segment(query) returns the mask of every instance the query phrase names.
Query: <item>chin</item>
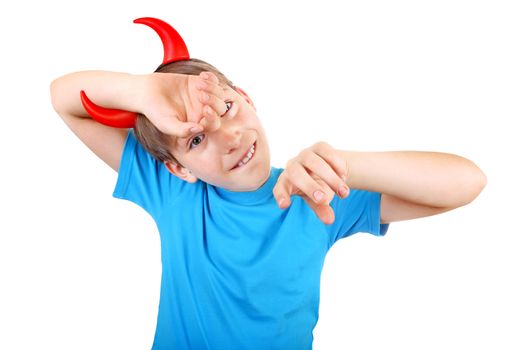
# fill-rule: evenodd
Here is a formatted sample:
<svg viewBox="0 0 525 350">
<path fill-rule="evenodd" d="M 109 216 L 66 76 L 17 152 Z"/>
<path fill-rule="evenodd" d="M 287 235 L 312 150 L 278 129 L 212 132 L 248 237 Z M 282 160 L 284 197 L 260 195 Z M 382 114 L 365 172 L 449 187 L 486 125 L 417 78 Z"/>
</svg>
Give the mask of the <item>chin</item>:
<svg viewBox="0 0 525 350">
<path fill-rule="evenodd" d="M 232 186 L 228 189 L 232 191 L 243 192 L 255 191 L 263 185 L 268 179 L 272 168 L 268 165 L 266 166 L 260 166 L 248 173 L 249 172 L 242 174 L 239 178 L 232 181 Z"/>
<path fill-rule="evenodd" d="M 271 171 L 270 167 L 267 167 L 265 170 L 258 173 L 259 177 L 258 175 L 257 181 L 254 181 L 253 183 L 252 190 L 255 190 L 261 187 L 269 179 L 270 175 L 270 171 Z"/>
</svg>

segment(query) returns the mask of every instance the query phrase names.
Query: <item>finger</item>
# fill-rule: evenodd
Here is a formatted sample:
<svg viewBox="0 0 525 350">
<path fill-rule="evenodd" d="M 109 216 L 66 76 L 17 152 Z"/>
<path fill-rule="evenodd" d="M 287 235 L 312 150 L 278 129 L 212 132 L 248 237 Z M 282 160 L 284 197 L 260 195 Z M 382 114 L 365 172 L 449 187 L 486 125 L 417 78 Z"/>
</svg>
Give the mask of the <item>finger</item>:
<svg viewBox="0 0 525 350">
<path fill-rule="evenodd" d="M 219 80 L 217 76 L 213 73 L 209 71 L 204 71 L 199 74 L 199 76 L 205 80 L 217 83 L 219 83 Z"/>
<path fill-rule="evenodd" d="M 220 117 L 225 114 L 227 110 L 227 106 L 223 98 L 220 98 L 215 95 L 211 94 L 207 92 L 201 91 L 199 94 L 199 100 L 202 104 L 206 106 L 210 106 L 217 115 L 219 117 Z"/>
<path fill-rule="evenodd" d="M 309 151 L 306 151 L 301 154 L 299 158 L 304 167 L 324 181 L 333 191 L 333 192 L 338 194 L 340 198 L 345 198 L 349 193 L 349 189 L 347 185 L 328 161 L 317 153 Z"/>
<path fill-rule="evenodd" d="M 273 195 L 280 209 L 284 209 L 288 207 L 291 203 L 291 187 L 286 177 L 285 173 L 281 173 L 273 189 Z"/>
<path fill-rule="evenodd" d="M 319 142 L 314 145 L 311 149 L 328 163 L 334 170 L 338 175 L 340 177 L 346 182 L 346 180 L 348 169 L 346 162 L 343 157 L 341 157 L 338 153 L 333 147 L 328 144 L 324 142 Z"/>
<path fill-rule="evenodd" d="M 325 224 L 332 224 L 335 220 L 335 214 L 331 206 L 327 204 L 321 204 L 313 202 L 310 198 L 305 198 L 303 197 L 308 205 L 314 212 L 319 219 Z"/>
<path fill-rule="evenodd" d="M 212 132 L 220 128 L 221 122 L 220 118 L 214 110 L 209 106 L 204 106 L 203 109 L 203 115 L 204 117 L 200 120 L 199 124 L 208 132 Z"/>
<path fill-rule="evenodd" d="M 181 122 L 178 118 L 174 117 L 167 117 L 162 120 L 158 126 L 159 130 L 166 134 L 171 135 L 182 138 L 188 137 L 194 134 L 198 134 L 204 130 L 203 126 L 197 123 L 189 122 Z"/>
<path fill-rule="evenodd" d="M 288 164 L 286 171 L 289 172 L 287 176 L 291 184 L 307 195 L 311 199 L 316 203 L 321 203 L 328 204 L 329 197 L 322 187 L 322 185 L 315 181 L 312 177 L 300 163 L 296 162 L 293 162 Z"/>
<path fill-rule="evenodd" d="M 222 100 L 224 99 L 225 91 L 223 86 L 217 81 L 208 80 L 204 79 L 201 78 L 197 84 L 197 89 L 203 92 L 205 92 Z"/>
</svg>

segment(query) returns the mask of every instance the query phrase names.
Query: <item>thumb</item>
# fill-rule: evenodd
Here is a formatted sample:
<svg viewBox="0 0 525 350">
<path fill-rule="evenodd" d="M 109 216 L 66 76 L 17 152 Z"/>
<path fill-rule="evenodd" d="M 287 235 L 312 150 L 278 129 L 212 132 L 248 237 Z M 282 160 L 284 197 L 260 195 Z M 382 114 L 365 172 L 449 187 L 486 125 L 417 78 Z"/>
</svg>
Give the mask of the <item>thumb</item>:
<svg viewBox="0 0 525 350">
<path fill-rule="evenodd" d="M 335 220 L 335 214 L 332 208 L 329 204 L 320 204 L 316 203 L 313 201 L 308 197 L 305 196 L 303 197 L 309 206 L 314 212 L 319 219 L 325 224 L 330 225 L 331 223 L 332 225 Z"/>
</svg>

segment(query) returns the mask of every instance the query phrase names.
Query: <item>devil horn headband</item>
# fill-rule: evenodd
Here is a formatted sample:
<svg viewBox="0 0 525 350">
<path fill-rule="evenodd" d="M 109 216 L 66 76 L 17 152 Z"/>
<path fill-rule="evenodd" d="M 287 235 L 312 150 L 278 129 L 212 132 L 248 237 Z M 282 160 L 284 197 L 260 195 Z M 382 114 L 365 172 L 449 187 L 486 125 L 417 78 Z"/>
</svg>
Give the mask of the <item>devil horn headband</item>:
<svg viewBox="0 0 525 350">
<path fill-rule="evenodd" d="M 164 50 L 164 57 L 162 65 L 177 61 L 185 60 L 189 60 L 189 54 L 186 45 L 181 37 L 176 30 L 167 23 L 159 19 L 147 17 L 135 19 L 134 23 L 144 24 L 155 30 L 159 36 L 163 44 Z M 89 115 L 95 120 L 102 124 L 113 127 L 122 128 L 132 128 L 135 126 L 136 116 L 137 113 L 118 109 L 110 109 L 99 106 L 92 102 L 87 96 L 83 90 L 80 94 L 82 104 Z"/>
</svg>

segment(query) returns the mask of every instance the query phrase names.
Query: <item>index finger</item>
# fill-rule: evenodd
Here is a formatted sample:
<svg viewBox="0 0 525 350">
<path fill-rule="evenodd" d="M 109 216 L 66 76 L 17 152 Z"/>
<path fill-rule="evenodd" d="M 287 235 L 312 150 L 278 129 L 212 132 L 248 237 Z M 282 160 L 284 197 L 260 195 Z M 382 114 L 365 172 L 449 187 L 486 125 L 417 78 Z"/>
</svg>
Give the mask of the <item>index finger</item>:
<svg viewBox="0 0 525 350">
<path fill-rule="evenodd" d="M 313 151 L 328 163 L 335 172 L 342 180 L 346 182 L 347 168 L 346 163 L 343 158 L 338 155 L 336 150 L 331 146 L 323 142 L 319 142 L 312 147 Z"/>
<path fill-rule="evenodd" d="M 208 132 L 212 132 L 216 130 L 220 127 L 221 123 L 220 117 L 217 114 L 213 109 L 213 108 L 208 105 L 207 105 L 203 107 L 203 117 L 199 122 L 200 125 Z"/>
<path fill-rule="evenodd" d="M 166 134 L 182 138 L 186 138 L 192 135 L 199 133 L 203 131 L 203 126 L 197 123 L 191 122 L 181 122 L 178 118 L 174 117 L 163 119 L 162 124 L 158 126 L 159 130 Z"/>
<path fill-rule="evenodd" d="M 202 78 L 206 80 L 209 80 L 217 84 L 219 81 L 218 77 L 213 73 L 209 71 L 204 71 L 199 74 L 199 76 Z"/>
</svg>

